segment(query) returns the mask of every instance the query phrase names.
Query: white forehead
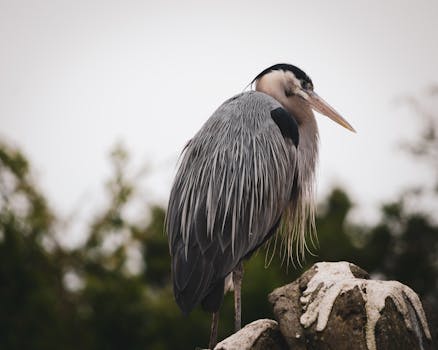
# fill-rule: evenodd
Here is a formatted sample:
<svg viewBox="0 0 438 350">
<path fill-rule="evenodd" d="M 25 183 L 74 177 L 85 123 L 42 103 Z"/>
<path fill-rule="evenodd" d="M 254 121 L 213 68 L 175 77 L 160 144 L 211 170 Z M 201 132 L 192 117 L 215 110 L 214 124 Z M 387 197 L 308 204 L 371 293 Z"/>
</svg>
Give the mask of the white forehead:
<svg viewBox="0 0 438 350">
<path fill-rule="evenodd" d="M 282 86 L 292 83 L 296 86 L 301 87 L 301 81 L 295 76 L 293 72 L 289 71 L 279 70 L 274 70 L 266 74 L 256 81 L 256 90 L 262 89 L 268 86 Z"/>
<path fill-rule="evenodd" d="M 301 80 L 298 79 L 293 72 L 289 71 L 282 71 L 287 81 L 291 81 L 296 85 L 301 87 Z"/>
</svg>

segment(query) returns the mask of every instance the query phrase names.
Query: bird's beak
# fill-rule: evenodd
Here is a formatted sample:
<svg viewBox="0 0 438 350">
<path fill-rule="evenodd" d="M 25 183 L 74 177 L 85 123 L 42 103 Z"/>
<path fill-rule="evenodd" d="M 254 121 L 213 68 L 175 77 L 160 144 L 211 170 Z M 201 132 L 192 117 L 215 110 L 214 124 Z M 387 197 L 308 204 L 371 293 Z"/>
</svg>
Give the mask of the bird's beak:
<svg viewBox="0 0 438 350">
<path fill-rule="evenodd" d="M 335 110 L 325 101 L 317 94 L 310 90 L 305 90 L 308 97 L 307 100 L 312 108 L 318 112 L 328 117 L 339 124 L 352 132 L 356 132 L 354 128 Z"/>
</svg>

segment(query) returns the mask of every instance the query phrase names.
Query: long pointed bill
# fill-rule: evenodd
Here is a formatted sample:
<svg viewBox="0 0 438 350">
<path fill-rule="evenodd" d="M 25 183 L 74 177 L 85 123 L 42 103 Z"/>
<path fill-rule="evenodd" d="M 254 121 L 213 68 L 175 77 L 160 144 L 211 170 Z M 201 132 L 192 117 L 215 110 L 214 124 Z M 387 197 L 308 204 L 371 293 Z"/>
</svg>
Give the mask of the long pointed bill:
<svg viewBox="0 0 438 350">
<path fill-rule="evenodd" d="M 312 91 L 306 91 L 309 97 L 308 101 L 311 107 L 318 112 L 328 117 L 339 124 L 352 132 L 356 132 L 354 128 L 335 110 L 326 102 L 318 95 Z"/>
</svg>

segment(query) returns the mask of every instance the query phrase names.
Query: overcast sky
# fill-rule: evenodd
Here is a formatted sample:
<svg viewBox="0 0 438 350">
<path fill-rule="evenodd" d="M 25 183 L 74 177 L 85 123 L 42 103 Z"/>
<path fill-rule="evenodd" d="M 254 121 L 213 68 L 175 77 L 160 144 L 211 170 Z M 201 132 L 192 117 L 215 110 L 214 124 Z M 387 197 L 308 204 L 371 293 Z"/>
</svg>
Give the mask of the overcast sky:
<svg viewBox="0 0 438 350">
<path fill-rule="evenodd" d="M 64 1 L 60 0 L 16 1 L 0 0 L 0 137 L 19 147 L 30 157 L 40 184 L 59 213 L 66 215 L 86 200 L 101 197 L 101 185 L 110 172 L 106 155 L 117 141 L 124 141 L 137 166 L 147 161 L 153 169 L 149 183 L 151 199 L 165 204 L 173 176 L 177 157 L 185 143 L 224 100 L 241 91 L 262 70 L 271 64 L 286 62 L 299 66 L 312 78 L 316 91 L 348 119 L 359 133 L 352 134 L 324 117 L 318 116 L 321 144 L 318 190 L 321 198 L 335 183 L 344 186 L 360 206 L 359 216 L 372 217 L 381 202 L 392 198 L 409 184 L 427 178 L 426 170 L 415 165 L 396 148 L 400 141 L 416 134 L 416 122 L 407 109 L 396 105 L 397 98 L 408 95 L 421 96 L 429 85 L 438 83 L 438 1 L 291 1 L 139 1 Z"/>
</svg>

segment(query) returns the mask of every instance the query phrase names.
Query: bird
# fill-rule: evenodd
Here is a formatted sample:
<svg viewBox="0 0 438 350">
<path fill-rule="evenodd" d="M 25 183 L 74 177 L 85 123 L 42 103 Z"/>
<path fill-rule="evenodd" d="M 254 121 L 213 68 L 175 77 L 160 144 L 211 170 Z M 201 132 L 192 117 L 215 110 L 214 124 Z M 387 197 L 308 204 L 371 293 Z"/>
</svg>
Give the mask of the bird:
<svg viewBox="0 0 438 350">
<path fill-rule="evenodd" d="M 165 222 L 171 260 L 171 272 L 175 301 L 186 316 L 199 304 L 206 311 L 212 313 L 212 320 L 209 346 L 212 350 L 216 346 L 220 306 L 227 290 L 234 289 L 235 315 L 235 332 L 241 328 L 241 287 L 243 276 L 243 262 L 247 259 L 274 235 L 281 235 L 285 255 L 293 260 L 303 258 L 308 247 L 305 239 L 315 234 L 315 168 L 318 157 L 318 129 L 313 110 L 330 118 L 350 131 L 355 132 L 352 126 L 314 91 L 313 82 L 305 72 L 292 64 L 280 63 L 264 69 L 250 83 L 252 88 L 228 99 L 211 115 L 200 129 L 187 143 L 182 152 L 170 194 Z"/>
</svg>

